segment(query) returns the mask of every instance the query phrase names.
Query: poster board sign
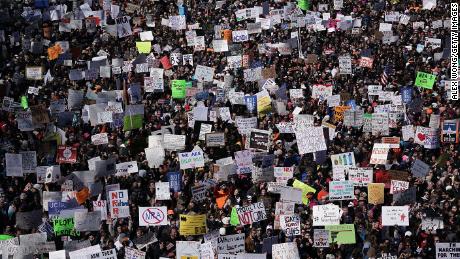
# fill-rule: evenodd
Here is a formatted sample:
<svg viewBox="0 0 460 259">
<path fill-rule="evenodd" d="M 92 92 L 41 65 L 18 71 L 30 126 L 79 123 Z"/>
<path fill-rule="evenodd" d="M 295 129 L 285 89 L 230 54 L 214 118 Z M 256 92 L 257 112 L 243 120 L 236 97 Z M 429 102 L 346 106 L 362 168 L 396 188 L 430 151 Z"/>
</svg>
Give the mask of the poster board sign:
<svg viewBox="0 0 460 259">
<path fill-rule="evenodd" d="M 300 259 L 298 248 L 296 243 L 294 242 L 290 242 L 288 243 L 274 244 L 272 247 L 272 258 L 275 259 Z"/>
<path fill-rule="evenodd" d="M 218 254 L 235 254 L 244 253 L 245 251 L 245 243 L 244 245 L 245 238 L 245 234 L 243 233 L 241 234 L 237 234 L 231 235 L 221 236 L 217 238 L 217 250 Z"/>
<path fill-rule="evenodd" d="M 354 192 L 354 186 L 353 182 L 349 181 L 330 181 L 329 184 L 329 199 L 332 200 L 348 200 L 355 199 Z"/>
<path fill-rule="evenodd" d="M 409 226 L 409 206 L 382 206 L 382 226 Z"/>
<path fill-rule="evenodd" d="M 331 203 L 332 204 L 321 205 L 317 205 L 313 206 L 313 226 L 317 226 L 336 225 L 340 224 L 340 219 L 342 215 L 342 212 L 339 206 Z"/>
<path fill-rule="evenodd" d="M 355 228 L 354 224 L 342 224 L 338 225 L 329 225 L 325 226 L 325 229 L 329 231 L 329 243 L 344 244 L 354 244 L 356 243 L 355 234 Z"/>
<path fill-rule="evenodd" d="M 179 229 L 180 235 L 185 235 L 183 236 L 192 235 L 199 235 L 206 234 L 206 214 L 200 215 L 189 215 L 181 214 L 179 218 L 180 218 Z"/>
<path fill-rule="evenodd" d="M 285 231 L 286 236 L 294 236 L 299 235 L 301 234 L 300 229 L 300 216 L 295 214 L 291 215 L 280 215 L 280 223 L 281 229 Z"/>
<path fill-rule="evenodd" d="M 110 214 L 112 219 L 121 218 L 125 218 L 130 216 L 129 205 L 128 200 L 129 202 L 128 195 L 128 190 L 119 190 L 115 191 L 110 191 L 109 194 L 109 202 Z"/>
<path fill-rule="evenodd" d="M 204 167 L 204 159 L 202 150 L 198 150 L 196 149 L 189 152 L 179 153 L 180 170 L 181 169 L 189 169 L 199 167 Z"/>
<path fill-rule="evenodd" d="M 250 224 L 261 221 L 267 219 L 267 217 L 264 204 L 262 202 L 258 202 L 247 206 L 241 207 L 236 208 L 239 220 L 241 225 L 245 225 Z"/>
<path fill-rule="evenodd" d="M 170 190 L 170 183 L 168 182 L 156 182 L 155 185 L 155 199 L 158 200 L 169 200 L 171 199 Z"/>
<path fill-rule="evenodd" d="M 368 184 L 373 182 L 373 169 L 371 168 L 358 168 L 354 167 L 348 169 L 348 179 L 353 182 L 354 186 L 361 186 L 359 187 L 367 186 Z"/>
<path fill-rule="evenodd" d="M 139 226 L 151 226 L 168 225 L 167 215 L 167 209 L 166 205 L 161 207 L 139 207 Z"/>
<path fill-rule="evenodd" d="M 436 259 L 452 259 L 459 258 L 460 254 L 460 243 L 436 243 Z"/>
</svg>

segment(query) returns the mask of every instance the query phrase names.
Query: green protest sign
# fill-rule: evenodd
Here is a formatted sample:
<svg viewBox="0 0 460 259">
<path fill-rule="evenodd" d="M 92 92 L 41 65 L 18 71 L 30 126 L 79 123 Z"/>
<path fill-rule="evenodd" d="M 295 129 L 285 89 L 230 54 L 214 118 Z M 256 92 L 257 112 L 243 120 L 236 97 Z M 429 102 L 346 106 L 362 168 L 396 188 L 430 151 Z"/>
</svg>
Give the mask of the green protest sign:
<svg viewBox="0 0 460 259">
<path fill-rule="evenodd" d="M 354 224 L 342 224 L 338 225 L 326 225 L 324 229 L 329 230 L 329 242 L 331 243 L 344 244 L 354 244 L 356 243 L 355 234 L 355 229 Z"/>
<path fill-rule="evenodd" d="M 21 107 L 24 109 L 28 109 L 29 105 L 28 107 L 28 101 L 26 96 L 21 96 Z"/>
<path fill-rule="evenodd" d="M 134 115 L 130 115 L 124 116 L 123 126 L 123 130 L 126 131 L 128 131 L 134 129 L 138 129 L 142 127 L 143 119 L 144 114 L 138 114 Z"/>
<path fill-rule="evenodd" d="M 307 11 L 309 8 L 309 4 L 308 0 L 298 0 L 297 2 L 297 6 L 300 7 L 298 8 L 304 11 Z"/>
<path fill-rule="evenodd" d="M 240 224 L 237 212 L 235 207 L 233 207 L 231 213 L 230 223 L 232 226 L 236 226 Z"/>
<path fill-rule="evenodd" d="M 416 86 L 428 89 L 433 89 L 433 86 L 436 81 L 436 75 L 434 75 L 427 73 L 421 72 L 417 72 L 417 74 L 415 84 Z"/>
<path fill-rule="evenodd" d="M 172 93 L 172 97 L 176 99 L 182 99 L 186 97 L 186 87 L 187 83 L 186 80 L 172 80 L 171 85 Z"/>
<path fill-rule="evenodd" d="M 53 229 L 56 236 L 78 236 L 80 233 L 74 229 L 74 218 L 57 218 L 53 220 Z"/>
</svg>

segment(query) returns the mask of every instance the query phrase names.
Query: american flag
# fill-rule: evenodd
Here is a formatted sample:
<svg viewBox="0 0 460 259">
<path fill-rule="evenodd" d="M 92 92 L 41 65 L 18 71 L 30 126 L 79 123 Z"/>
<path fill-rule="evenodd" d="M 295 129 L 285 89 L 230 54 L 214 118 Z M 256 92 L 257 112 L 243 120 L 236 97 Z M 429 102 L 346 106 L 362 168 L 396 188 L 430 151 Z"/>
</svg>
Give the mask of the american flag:
<svg viewBox="0 0 460 259">
<path fill-rule="evenodd" d="M 381 78 L 380 80 L 382 85 L 386 86 L 388 83 L 389 77 L 392 73 L 392 67 L 388 65 L 387 64 L 384 68 L 383 72 L 382 73 Z"/>
</svg>

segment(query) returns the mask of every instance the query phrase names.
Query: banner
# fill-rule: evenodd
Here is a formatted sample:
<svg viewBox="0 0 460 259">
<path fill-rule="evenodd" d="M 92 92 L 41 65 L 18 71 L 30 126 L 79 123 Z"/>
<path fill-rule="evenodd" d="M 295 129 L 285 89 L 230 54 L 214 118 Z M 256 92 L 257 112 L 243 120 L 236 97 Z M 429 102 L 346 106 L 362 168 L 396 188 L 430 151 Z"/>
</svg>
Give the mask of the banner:
<svg viewBox="0 0 460 259">
<path fill-rule="evenodd" d="M 252 223 L 261 221 L 267 219 L 267 215 L 266 214 L 264 204 L 261 202 L 257 202 L 259 203 L 252 204 L 244 207 L 240 207 L 236 208 L 240 223 L 243 225 L 252 224 Z"/>
<path fill-rule="evenodd" d="M 382 206 L 382 226 L 409 226 L 409 206 Z"/>
<path fill-rule="evenodd" d="M 169 224 L 167 218 L 168 214 L 167 213 L 167 209 L 166 205 L 161 207 L 139 207 L 139 226 L 152 226 L 167 225 Z"/>
<path fill-rule="evenodd" d="M 109 205 L 111 218 L 114 219 L 121 218 L 125 218 L 130 216 L 129 203 L 128 194 L 128 190 L 119 190 L 115 191 L 110 191 L 109 194 Z"/>
<path fill-rule="evenodd" d="M 205 214 L 201 215 L 189 215 L 181 214 L 179 218 L 180 218 L 179 229 L 180 235 L 185 235 L 183 236 L 192 235 L 200 235 L 205 234 L 207 233 L 206 228 L 206 216 Z"/>
</svg>

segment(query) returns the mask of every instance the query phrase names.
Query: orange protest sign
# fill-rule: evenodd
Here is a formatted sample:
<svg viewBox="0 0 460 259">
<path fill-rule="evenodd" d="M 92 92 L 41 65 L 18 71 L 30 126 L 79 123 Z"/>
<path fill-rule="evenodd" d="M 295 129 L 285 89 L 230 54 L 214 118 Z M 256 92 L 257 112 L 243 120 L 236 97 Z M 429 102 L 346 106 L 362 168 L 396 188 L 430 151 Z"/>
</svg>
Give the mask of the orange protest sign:
<svg viewBox="0 0 460 259">
<path fill-rule="evenodd" d="M 54 46 L 47 49 L 48 55 L 48 59 L 50 60 L 54 60 L 58 58 L 60 53 L 62 52 L 62 49 L 60 45 L 58 44 L 54 45 Z"/>
<path fill-rule="evenodd" d="M 78 204 L 82 204 L 88 199 L 90 195 L 89 193 L 89 189 L 86 187 L 83 188 L 83 189 L 77 192 L 75 196 L 76 196 L 76 201 L 77 199 Z"/>
</svg>

